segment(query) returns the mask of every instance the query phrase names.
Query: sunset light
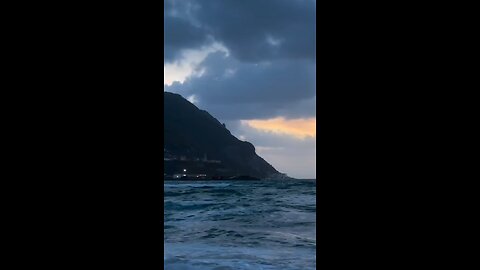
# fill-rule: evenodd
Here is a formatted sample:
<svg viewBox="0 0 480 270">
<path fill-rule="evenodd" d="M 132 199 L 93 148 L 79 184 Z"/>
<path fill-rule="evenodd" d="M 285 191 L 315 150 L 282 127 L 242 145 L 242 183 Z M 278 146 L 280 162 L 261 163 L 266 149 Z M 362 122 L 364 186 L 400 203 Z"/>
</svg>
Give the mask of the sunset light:
<svg viewBox="0 0 480 270">
<path fill-rule="evenodd" d="M 287 119 L 280 117 L 272 119 L 264 120 L 256 120 L 242 121 L 242 123 L 252 127 L 263 131 L 293 136 L 297 138 L 302 139 L 308 137 L 316 137 L 316 118 L 302 119 Z"/>
</svg>

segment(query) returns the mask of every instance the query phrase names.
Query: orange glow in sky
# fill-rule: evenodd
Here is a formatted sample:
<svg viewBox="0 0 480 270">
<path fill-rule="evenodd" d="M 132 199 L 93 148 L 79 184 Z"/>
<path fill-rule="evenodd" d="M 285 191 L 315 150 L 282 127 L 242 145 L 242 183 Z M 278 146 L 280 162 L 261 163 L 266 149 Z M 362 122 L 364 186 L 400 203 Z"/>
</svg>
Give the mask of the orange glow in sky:
<svg viewBox="0 0 480 270">
<path fill-rule="evenodd" d="M 246 124 L 256 129 L 269 132 L 284 134 L 296 137 L 302 139 L 306 137 L 316 137 L 316 118 L 300 119 L 286 119 L 282 117 L 265 120 L 246 120 L 241 122 Z"/>
</svg>

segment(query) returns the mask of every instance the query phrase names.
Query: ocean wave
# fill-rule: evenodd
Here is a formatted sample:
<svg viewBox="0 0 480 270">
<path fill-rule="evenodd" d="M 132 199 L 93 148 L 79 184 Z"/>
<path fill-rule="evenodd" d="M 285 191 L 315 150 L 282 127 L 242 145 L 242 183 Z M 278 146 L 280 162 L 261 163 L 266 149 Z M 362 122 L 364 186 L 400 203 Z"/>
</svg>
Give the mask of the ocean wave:
<svg viewBox="0 0 480 270">
<path fill-rule="evenodd" d="M 165 269 L 213 269 L 217 270 L 230 269 L 315 269 L 316 265 L 315 249 L 316 245 L 316 225 L 315 221 L 316 209 L 316 187 L 310 182 L 291 182 L 285 183 L 274 181 L 247 183 L 231 181 L 218 183 L 165 183 L 164 216 Z"/>
</svg>

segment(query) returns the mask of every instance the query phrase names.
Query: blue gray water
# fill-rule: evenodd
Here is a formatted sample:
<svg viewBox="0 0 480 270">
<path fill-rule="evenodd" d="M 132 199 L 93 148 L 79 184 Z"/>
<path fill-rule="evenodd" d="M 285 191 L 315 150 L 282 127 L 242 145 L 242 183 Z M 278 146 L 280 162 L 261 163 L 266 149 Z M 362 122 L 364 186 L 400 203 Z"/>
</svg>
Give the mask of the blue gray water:
<svg viewBox="0 0 480 270">
<path fill-rule="evenodd" d="M 164 265 L 166 270 L 200 269 L 224 270 L 229 269 L 316 269 L 316 181 L 238 181 L 186 182 L 164 181 Z"/>
</svg>

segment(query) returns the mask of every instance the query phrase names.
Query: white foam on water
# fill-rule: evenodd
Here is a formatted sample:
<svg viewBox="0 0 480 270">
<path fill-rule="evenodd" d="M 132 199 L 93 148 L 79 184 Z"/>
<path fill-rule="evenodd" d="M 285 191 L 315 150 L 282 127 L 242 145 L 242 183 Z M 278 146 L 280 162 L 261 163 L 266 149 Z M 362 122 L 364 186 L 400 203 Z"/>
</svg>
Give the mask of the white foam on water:
<svg viewBox="0 0 480 270">
<path fill-rule="evenodd" d="M 199 184 L 193 183 L 180 183 L 176 184 L 164 184 L 164 189 L 165 187 L 170 188 L 221 188 L 231 186 L 231 184 L 223 183 L 215 183 L 210 184 L 198 183 Z"/>
</svg>

